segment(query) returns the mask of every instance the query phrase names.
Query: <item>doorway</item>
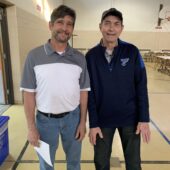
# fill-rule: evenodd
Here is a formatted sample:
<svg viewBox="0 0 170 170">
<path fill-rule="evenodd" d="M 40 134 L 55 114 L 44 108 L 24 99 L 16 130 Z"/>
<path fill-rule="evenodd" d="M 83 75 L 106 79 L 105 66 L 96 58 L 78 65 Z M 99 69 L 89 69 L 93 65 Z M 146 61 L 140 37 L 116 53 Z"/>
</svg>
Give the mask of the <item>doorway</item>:
<svg viewBox="0 0 170 170">
<path fill-rule="evenodd" d="M 6 12 L 5 7 L 0 5 L 0 105 L 11 104 L 13 104 L 14 103 L 13 90 L 12 76 L 11 67 L 10 52 L 9 45 L 8 30 L 7 23 Z"/>
</svg>

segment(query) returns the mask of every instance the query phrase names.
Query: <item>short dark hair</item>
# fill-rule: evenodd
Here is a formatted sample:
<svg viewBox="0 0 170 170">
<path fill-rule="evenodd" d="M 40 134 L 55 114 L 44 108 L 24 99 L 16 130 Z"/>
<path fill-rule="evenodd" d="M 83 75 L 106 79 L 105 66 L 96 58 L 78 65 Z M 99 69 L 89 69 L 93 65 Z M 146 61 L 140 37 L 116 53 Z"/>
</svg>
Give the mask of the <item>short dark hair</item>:
<svg viewBox="0 0 170 170">
<path fill-rule="evenodd" d="M 101 23 L 106 17 L 110 16 L 114 16 L 118 18 L 122 23 L 123 25 L 123 18 L 122 13 L 115 8 L 111 8 L 103 12 L 101 19 Z"/>
<path fill-rule="evenodd" d="M 73 19 L 73 24 L 75 24 L 76 17 L 76 13 L 74 9 L 73 11 L 73 9 L 69 7 L 64 5 L 60 5 L 60 6 L 56 8 L 52 11 L 50 19 L 53 24 L 56 20 L 56 19 L 66 17 L 64 16 L 68 16 L 67 15 L 72 17 Z"/>
</svg>

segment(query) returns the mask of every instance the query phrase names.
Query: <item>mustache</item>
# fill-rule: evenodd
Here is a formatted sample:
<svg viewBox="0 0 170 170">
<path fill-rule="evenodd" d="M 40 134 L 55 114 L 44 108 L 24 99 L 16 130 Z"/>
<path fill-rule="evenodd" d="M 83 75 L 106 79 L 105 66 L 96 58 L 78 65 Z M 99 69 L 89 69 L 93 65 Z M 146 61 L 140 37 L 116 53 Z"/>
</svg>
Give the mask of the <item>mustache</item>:
<svg viewBox="0 0 170 170">
<path fill-rule="evenodd" d="M 63 30 L 60 30 L 55 32 L 58 33 L 56 34 L 63 33 L 67 35 L 69 35 L 69 33 L 68 32 Z"/>
</svg>

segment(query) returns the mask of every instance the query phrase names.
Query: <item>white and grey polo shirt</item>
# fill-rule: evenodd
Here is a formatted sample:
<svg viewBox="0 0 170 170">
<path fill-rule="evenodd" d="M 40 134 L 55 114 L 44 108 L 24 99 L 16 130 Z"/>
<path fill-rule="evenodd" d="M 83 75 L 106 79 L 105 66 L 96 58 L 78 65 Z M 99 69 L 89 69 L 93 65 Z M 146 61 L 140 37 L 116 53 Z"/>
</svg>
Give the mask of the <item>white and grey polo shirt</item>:
<svg viewBox="0 0 170 170">
<path fill-rule="evenodd" d="M 74 110 L 80 103 L 80 91 L 89 91 L 90 89 L 89 77 L 88 72 L 86 66 L 86 61 L 84 56 L 78 51 L 74 49 L 68 45 L 64 53 L 61 55 L 55 52 L 51 46 L 48 41 L 45 45 L 41 46 L 30 51 L 27 57 L 24 68 L 21 84 L 21 91 L 34 92 L 36 93 L 36 101 L 37 109 L 43 112 L 57 114 Z"/>
</svg>

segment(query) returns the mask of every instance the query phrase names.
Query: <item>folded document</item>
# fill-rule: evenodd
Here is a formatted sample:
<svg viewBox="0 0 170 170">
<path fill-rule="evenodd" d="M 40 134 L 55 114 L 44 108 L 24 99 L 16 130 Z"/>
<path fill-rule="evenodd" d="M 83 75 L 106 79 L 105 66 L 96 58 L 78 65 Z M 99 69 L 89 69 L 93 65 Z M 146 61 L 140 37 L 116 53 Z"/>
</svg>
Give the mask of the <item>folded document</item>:
<svg viewBox="0 0 170 170">
<path fill-rule="evenodd" d="M 34 147 L 34 148 L 38 153 L 45 161 L 46 163 L 53 167 L 50 157 L 50 153 L 49 144 L 48 144 L 43 141 L 39 140 L 40 146 L 38 147 Z"/>
</svg>

